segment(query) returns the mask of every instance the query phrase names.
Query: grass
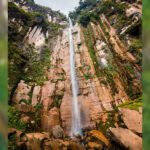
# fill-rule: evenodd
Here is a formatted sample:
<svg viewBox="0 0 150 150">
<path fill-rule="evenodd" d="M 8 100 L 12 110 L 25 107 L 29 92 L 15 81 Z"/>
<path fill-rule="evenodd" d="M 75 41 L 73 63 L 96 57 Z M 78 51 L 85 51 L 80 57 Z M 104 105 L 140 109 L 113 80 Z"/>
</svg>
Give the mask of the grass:
<svg viewBox="0 0 150 150">
<path fill-rule="evenodd" d="M 131 52 L 134 51 L 141 49 L 142 49 L 143 43 L 142 45 L 142 40 L 140 39 L 134 39 L 131 44 L 130 46 L 130 50 Z"/>
<path fill-rule="evenodd" d="M 141 102 L 141 98 L 139 98 L 139 99 L 131 101 L 127 101 L 124 103 L 118 106 L 118 108 L 128 108 L 132 110 L 138 110 L 140 106 L 141 108 L 143 105 L 142 100 Z"/>
</svg>

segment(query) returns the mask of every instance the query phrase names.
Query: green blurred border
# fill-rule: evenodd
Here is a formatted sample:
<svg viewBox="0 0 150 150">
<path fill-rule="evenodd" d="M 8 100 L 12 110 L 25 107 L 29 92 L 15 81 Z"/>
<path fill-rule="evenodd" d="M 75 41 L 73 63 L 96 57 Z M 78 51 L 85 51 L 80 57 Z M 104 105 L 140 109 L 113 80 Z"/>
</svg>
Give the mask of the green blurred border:
<svg viewBox="0 0 150 150">
<path fill-rule="evenodd" d="M 8 96 L 8 81 L 7 83 L 8 77 L 8 71 L 7 67 L 8 65 L 7 61 L 8 43 L 7 26 L 7 4 L 6 0 L 0 0 L 0 150 L 6 150 L 7 148 L 7 112 L 8 102 L 7 104 Z M 5 2 L 5 6 L 4 4 Z"/>
<path fill-rule="evenodd" d="M 146 150 L 150 150 L 150 86 L 149 88 L 150 84 L 150 0 L 143 0 L 143 101 L 144 105 L 143 112 L 143 149 Z"/>
</svg>

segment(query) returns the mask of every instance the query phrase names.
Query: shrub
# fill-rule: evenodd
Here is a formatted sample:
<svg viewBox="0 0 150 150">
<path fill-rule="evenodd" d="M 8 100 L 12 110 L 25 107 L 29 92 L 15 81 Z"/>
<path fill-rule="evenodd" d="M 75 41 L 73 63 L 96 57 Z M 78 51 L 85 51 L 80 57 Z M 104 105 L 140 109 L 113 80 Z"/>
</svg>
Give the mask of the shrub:
<svg viewBox="0 0 150 150">
<path fill-rule="evenodd" d="M 86 27 L 89 23 L 90 22 L 90 18 L 89 14 L 84 13 L 79 17 L 79 21 L 81 25 L 82 23 L 82 26 Z"/>
<path fill-rule="evenodd" d="M 8 126 L 11 128 L 15 128 L 24 132 L 26 130 L 27 126 L 28 125 L 20 121 L 20 119 L 21 113 L 15 108 L 11 106 L 9 106 L 8 113 L 8 120 L 9 118 L 8 122 Z"/>
</svg>

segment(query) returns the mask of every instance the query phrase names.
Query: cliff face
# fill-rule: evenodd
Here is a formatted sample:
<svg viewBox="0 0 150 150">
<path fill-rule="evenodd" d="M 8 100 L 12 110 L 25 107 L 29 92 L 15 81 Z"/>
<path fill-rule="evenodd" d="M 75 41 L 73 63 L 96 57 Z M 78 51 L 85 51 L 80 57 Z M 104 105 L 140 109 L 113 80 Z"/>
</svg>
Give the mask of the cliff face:
<svg viewBox="0 0 150 150">
<path fill-rule="evenodd" d="M 51 51 L 52 51 L 53 47 L 53 40 L 54 42 L 56 38 L 57 40 L 57 35 L 61 33 L 61 29 L 63 29 L 66 25 L 66 21 L 65 17 L 61 14 L 56 12 L 54 12 L 50 9 L 39 6 L 32 2 L 32 5 L 29 7 L 35 7 L 35 9 L 36 10 L 27 12 L 23 10 L 20 6 L 22 2 L 19 3 L 15 2 L 9 2 L 9 37 L 9 78 L 10 78 L 9 82 L 10 94 L 11 100 L 15 90 L 18 82 L 22 79 L 28 82 L 35 82 L 42 83 L 45 79 L 43 78 L 47 78 L 42 74 L 45 72 L 43 68 L 44 67 L 48 68 L 50 63 L 49 59 Z M 47 16 L 48 11 L 50 11 L 56 15 L 57 13 L 57 20 L 54 22 L 49 22 L 49 20 Z M 45 8 L 47 10 L 44 13 Z M 62 20 L 64 24 L 62 26 Z M 35 70 L 35 66 L 37 66 L 36 68 Z M 59 20 L 61 21 L 56 21 Z M 41 76 L 43 75 L 44 77 Z"/>
<path fill-rule="evenodd" d="M 107 131 L 111 127 L 116 127 L 110 131 L 116 139 L 118 137 L 118 127 L 122 127 L 120 132 L 122 132 L 121 142 L 126 139 L 125 128 L 130 133 L 130 128 L 131 122 L 126 124 L 126 120 L 120 120 L 120 112 L 124 115 L 127 113 L 136 115 L 131 116 L 131 120 L 137 115 L 141 116 L 141 102 L 140 98 L 142 93 L 141 84 L 141 3 L 130 2 L 126 1 L 122 2 L 118 1 L 101 1 L 103 2 L 96 1 L 93 5 L 89 7 L 82 2 L 76 12 L 70 13 L 70 17 L 74 20 L 75 25 L 72 30 L 75 52 L 75 62 L 77 78 L 79 89 L 78 99 L 81 112 L 81 122 L 83 131 L 85 131 L 85 141 L 89 144 L 85 144 L 86 149 L 95 148 L 101 149 L 105 147 L 108 149 L 116 149 L 109 143 L 111 143 L 103 134 L 109 137 Z M 32 1 L 17 1 L 9 3 L 9 75 L 10 103 L 14 106 L 10 108 L 10 127 L 27 132 L 27 136 L 30 140 L 32 132 L 47 132 L 38 134 L 40 138 L 44 139 L 48 135 L 48 139 L 52 136 L 62 139 L 62 135 L 69 136 L 71 128 L 72 118 L 72 104 L 71 100 L 72 96 L 71 87 L 69 43 L 68 30 L 65 17 L 61 14 L 50 9 L 39 6 Z M 61 141 L 52 141 L 55 146 L 61 144 L 65 147 L 70 148 L 82 149 L 82 146 L 68 141 L 67 145 Z M 135 144 L 140 150 L 141 142 L 141 138 L 132 132 L 130 138 L 136 138 Z M 127 144 L 119 143 L 117 148 L 121 147 L 134 149 L 128 140 Z M 117 110 L 121 107 L 136 109 L 136 112 L 132 112 Z M 104 144 L 99 144 L 99 142 L 92 141 L 92 136 L 99 140 Z M 13 120 L 12 114 L 16 114 L 17 125 Z M 136 132 L 141 135 L 140 125 Z M 92 132 L 86 133 L 88 130 Z M 42 15 L 37 14 L 42 12 Z M 48 141 L 50 145 L 53 144 Z"/>
</svg>

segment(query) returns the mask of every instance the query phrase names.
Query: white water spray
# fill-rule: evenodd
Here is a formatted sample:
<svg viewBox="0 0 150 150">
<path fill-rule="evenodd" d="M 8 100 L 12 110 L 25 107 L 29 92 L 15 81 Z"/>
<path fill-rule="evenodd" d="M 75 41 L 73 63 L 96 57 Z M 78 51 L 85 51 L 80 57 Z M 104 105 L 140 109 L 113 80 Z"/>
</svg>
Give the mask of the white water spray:
<svg viewBox="0 0 150 150">
<path fill-rule="evenodd" d="M 75 63 L 74 56 L 74 46 L 72 34 L 72 30 L 73 28 L 71 19 L 69 17 L 69 26 L 70 24 L 69 31 L 69 36 L 70 52 L 70 68 L 72 88 L 72 96 L 73 94 L 72 99 L 72 121 L 71 136 L 82 135 L 81 124 L 80 114 L 80 110 L 77 97 L 78 93 L 78 87 L 76 79 Z"/>
</svg>

